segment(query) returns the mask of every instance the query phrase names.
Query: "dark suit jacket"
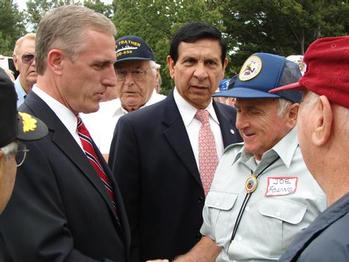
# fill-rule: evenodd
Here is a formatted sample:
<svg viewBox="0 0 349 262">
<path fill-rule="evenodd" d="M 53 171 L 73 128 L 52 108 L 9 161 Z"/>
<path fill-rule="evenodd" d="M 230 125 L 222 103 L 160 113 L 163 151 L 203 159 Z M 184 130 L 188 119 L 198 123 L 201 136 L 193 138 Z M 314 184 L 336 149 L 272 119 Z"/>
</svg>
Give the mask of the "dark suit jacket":
<svg viewBox="0 0 349 262">
<path fill-rule="evenodd" d="M 20 111 L 28 112 L 42 119 L 47 125 L 49 129 L 49 135 L 42 140 L 26 143 L 30 150 L 24 163 L 19 169 L 13 195 L 8 207 L 0 218 L 0 229 L 9 252 L 15 262 L 66 261 L 78 262 L 83 261 L 127 261 L 129 255 L 130 235 L 129 228 L 122 199 L 117 184 L 111 179 L 116 196 L 118 219 L 113 215 L 112 208 L 103 184 L 77 143 L 63 124 L 49 107 L 35 93 L 31 92 L 22 106 Z M 109 170 L 98 149 L 95 149 L 108 176 L 112 177 Z"/>
<path fill-rule="evenodd" d="M 202 211 L 205 197 L 197 165 L 185 127 L 172 94 L 163 101 L 135 112 L 130 113 L 119 119 L 112 142 L 109 163 L 117 180 L 124 198 L 131 229 L 131 253 L 132 261 L 160 258 L 172 258 L 188 251 L 201 237 L 199 231 L 202 224 Z M 225 146 L 241 140 L 235 127 L 235 110 L 231 107 L 222 104 L 214 103 L 214 107 L 219 121 Z"/>
</svg>

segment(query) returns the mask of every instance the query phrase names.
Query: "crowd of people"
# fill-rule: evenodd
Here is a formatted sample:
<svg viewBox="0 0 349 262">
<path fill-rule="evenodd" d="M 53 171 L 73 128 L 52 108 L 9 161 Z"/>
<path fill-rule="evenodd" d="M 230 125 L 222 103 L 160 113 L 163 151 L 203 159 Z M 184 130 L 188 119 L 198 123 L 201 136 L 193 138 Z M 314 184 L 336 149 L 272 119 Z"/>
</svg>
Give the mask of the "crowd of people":
<svg viewBox="0 0 349 262">
<path fill-rule="evenodd" d="M 158 64 L 152 49 L 144 39 L 133 35 L 123 36 L 115 40 L 116 26 L 103 15 L 82 6 L 69 5 L 56 8 L 46 13 L 40 22 L 36 33 L 29 33 L 17 40 L 12 57 L 20 75 L 13 81 L 0 67 L 0 262 L 78 261 L 131 262 L 156 261 L 198 262 L 225 261 L 349 261 L 349 238 L 346 233 L 349 221 L 349 183 L 347 162 L 349 102 L 349 36 L 319 38 L 311 44 L 303 56 L 283 56 L 261 52 L 251 54 L 242 65 L 239 73 L 231 78 L 223 80 L 228 65 L 226 44 L 220 31 L 215 27 L 203 22 L 190 22 L 181 26 L 172 37 L 166 63 L 175 86 L 167 97 L 158 93 L 161 82 Z"/>
</svg>

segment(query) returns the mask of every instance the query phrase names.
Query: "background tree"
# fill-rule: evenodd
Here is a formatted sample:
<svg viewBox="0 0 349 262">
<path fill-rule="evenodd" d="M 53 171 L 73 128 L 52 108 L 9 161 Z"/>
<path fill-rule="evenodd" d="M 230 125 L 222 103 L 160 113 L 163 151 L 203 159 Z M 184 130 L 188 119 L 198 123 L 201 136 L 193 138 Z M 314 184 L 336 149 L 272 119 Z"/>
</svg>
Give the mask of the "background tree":
<svg viewBox="0 0 349 262">
<path fill-rule="evenodd" d="M 24 24 L 22 20 L 22 13 L 18 9 L 17 5 L 14 4 L 12 0 L 0 0 L 0 11 L 1 9 L 0 16 L 0 55 L 12 56 L 13 49 L 16 41 L 19 37 L 25 33 L 25 29 Z"/>
<path fill-rule="evenodd" d="M 12 54 L 14 43 L 16 39 L 27 31 L 35 31 L 42 16 L 47 10 L 65 4 L 82 4 L 103 14 L 112 19 L 116 26 L 118 31 L 117 37 L 128 35 L 138 35 L 148 42 L 153 49 L 157 62 L 161 64 L 162 86 L 163 93 L 167 94 L 173 87 L 166 65 L 166 57 L 169 51 L 169 43 L 174 32 L 183 24 L 190 21 L 204 21 L 218 27 L 223 33 L 228 45 L 229 62 L 226 76 L 229 77 L 238 72 L 244 60 L 254 52 L 268 52 L 282 55 L 303 54 L 310 43 L 319 37 L 342 35 L 347 35 L 349 31 L 349 0 L 256 0 L 250 1 L 230 0 L 114 0 L 111 6 L 99 0 L 27 0 L 27 10 L 23 13 L 19 12 L 11 0 L 0 0 L 0 53 L 5 54 Z"/>
<path fill-rule="evenodd" d="M 223 22 L 226 28 L 227 38 L 231 52 L 230 59 L 232 63 L 230 68 L 231 74 L 238 71 L 244 60 L 252 53 L 261 51 L 273 53 L 287 56 L 293 54 L 303 54 L 308 45 L 313 41 L 319 37 L 328 36 L 343 35 L 348 33 L 348 11 L 349 5 L 347 1 L 295 0 L 263 0 L 249 1 L 227 0 L 222 3 Z"/>
<path fill-rule="evenodd" d="M 26 4 L 27 5 L 26 16 L 26 22 L 28 26 L 29 27 L 34 31 L 36 31 L 39 22 L 43 15 L 49 10 L 59 6 L 72 4 L 81 5 L 81 2 L 78 0 L 28 0 Z"/>
<path fill-rule="evenodd" d="M 104 3 L 100 0 L 85 0 L 84 2 L 84 6 L 103 14 L 107 17 L 111 19 L 112 19 L 115 9 L 114 11 L 113 5 Z"/>
</svg>

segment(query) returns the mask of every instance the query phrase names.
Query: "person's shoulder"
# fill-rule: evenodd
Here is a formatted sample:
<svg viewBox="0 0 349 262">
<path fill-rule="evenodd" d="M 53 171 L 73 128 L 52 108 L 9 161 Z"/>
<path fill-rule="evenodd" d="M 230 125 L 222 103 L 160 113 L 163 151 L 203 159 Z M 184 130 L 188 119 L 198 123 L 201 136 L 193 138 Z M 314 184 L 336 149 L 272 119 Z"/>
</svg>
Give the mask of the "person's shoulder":
<svg viewBox="0 0 349 262">
<path fill-rule="evenodd" d="M 121 119 L 126 119 L 130 121 L 143 121 L 141 122 L 155 121 L 160 114 L 162 114 L 162 113 L 165 108 L 167 104 L 167 99 L 165 99 L 159 102 L 145 107 L 129 113 L 120 118 Z"/>
<path fill-rule="evenodd" d="M 234 143 L 227 146 L 224 150 L 224 154 L 233 154 L 241 150 L 244 144 L 243 142 L 238 142 L 240 143 Z"/>
</svg>

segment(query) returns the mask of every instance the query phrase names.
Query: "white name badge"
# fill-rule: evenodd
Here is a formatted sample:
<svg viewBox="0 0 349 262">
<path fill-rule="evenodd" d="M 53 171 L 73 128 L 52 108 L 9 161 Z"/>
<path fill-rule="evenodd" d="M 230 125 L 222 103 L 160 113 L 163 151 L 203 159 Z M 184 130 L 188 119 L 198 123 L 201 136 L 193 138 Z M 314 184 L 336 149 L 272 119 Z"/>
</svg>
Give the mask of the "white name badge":
<svg viewBox="0 0 349 262">
<path fill-rule="evenodd" d="M 298 177 L 267 177 L 267 185 L 266 196 L 277 196 L 288 195 L 293 193 L 296 192 L 298 180 Z"/>
</svg>

